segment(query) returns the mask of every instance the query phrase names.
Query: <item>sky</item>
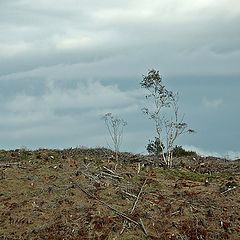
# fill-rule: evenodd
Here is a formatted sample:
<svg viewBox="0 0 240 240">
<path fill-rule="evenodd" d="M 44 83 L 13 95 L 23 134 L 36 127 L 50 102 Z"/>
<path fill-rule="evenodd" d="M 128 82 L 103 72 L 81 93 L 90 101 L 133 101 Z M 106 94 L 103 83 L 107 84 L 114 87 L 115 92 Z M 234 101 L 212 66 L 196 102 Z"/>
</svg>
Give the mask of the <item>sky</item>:
<svg viewBox="0 0 240 240">
<path fill-rule="evenodd" d="M 139 83 L 148 70 L 153 68 L 159 70 L 168 89 L 179 92 L 180 98 L 180 112 L 185 115 L 185 120 L 196 132 L 196 134 L 180 136 L 176 143 L 204 155 L 217 155 L 234 159 L 240 157 L 240 129 L 239 125 L 240 113 L 240 30 L 240 0 L 116 0 L 43 0 L 39 1 L 29 0 L 0 0 L 0 149 L 12 149 L 24 147 L 31 149 L 43 148 L 94 147 L 107 146 L 108 134 L 101 116 L 109 111 L 129 122 L 125 128 L 121 150 L 144 154 L 148 140 L 155 136 L 153 123 L 142 114 L 141 110 L 145 105 L 144 92 Z"/>
</svg>

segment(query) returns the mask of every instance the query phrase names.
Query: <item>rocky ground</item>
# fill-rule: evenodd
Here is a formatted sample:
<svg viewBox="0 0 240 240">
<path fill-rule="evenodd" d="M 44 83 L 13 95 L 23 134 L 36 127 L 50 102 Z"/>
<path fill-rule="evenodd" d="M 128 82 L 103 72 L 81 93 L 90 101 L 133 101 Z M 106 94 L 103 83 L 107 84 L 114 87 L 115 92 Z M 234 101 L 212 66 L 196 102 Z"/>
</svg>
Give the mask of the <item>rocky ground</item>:
<svg viewBox="0 0 240 240">
<path fill-rule="evenodd" d="M 121 153 L 117 164 L 115 160 L 113 152 L 107 149 L 89 149 L 77 148 L 62 150 L 43 150 L 30 151 L 23 149 L 11 151 L 0 151 L 0 239 L 64 239 L 68 240 L 79 239 L 157 239 L 190 240 L 213 239 L 240 239 L 240 192 L 239 188 L 240 178 L 240 160 L 230 161 L 213 157 L 204 158 L 196 155 L 174 159 L 174 169 L 165 169 L 156 164 L 156 159 L 150 156 L 135 155 L 128 153 Z"/>
</svg>

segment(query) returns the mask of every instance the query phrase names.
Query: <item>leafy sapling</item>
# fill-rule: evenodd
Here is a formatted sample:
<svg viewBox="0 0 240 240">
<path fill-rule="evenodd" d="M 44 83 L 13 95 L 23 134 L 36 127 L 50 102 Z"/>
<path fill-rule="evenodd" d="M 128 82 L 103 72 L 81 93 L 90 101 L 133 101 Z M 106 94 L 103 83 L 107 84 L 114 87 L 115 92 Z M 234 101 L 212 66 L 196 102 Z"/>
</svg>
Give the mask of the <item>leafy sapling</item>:
<svg viewBox="0 0 240 240">
<path fill-rule="evenodd" d="M 184 122 L 184 116 L 179 117 L 179 109 L 178 102 L 179 100 L 178 93 L 175 93 L 167 89 L 163 83 L 161 75 L 160 76 L 159 71 L 153 69 L 149 70 L 147 76 L 143 75 L 143 79 L 140 83 L 141 87 L 145 88 L 148 94 L 145 96 L 150 105 L 142 109 L 144 114 L 148 116 L 154 123 L 155 128 L 156 132 L 155 145 L 147 145 L 151 147 L 160 148 L 157 152 L 159 154 L 160 152 L 164 163 L 167 167 L 172 167 L 173 152 L 174 144 L 177 138 L 181 135 L 185 133 L 191 133 L 195 131 L 188 128 L 188 124 Z"/>
</svg>

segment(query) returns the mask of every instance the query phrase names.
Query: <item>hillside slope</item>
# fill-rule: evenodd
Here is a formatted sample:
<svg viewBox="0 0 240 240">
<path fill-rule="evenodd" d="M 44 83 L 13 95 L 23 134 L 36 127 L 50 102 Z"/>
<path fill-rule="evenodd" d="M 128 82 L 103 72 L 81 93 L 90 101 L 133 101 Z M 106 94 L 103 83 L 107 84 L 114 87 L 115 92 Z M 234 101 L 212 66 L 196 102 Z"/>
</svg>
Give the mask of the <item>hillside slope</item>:
<svg viewBox="0 0 240 240">
<path fill-rule="evenodd" d="M 5 151 L 0 151 L 0 239 L 69 239 L 163 239 L 186 240 L 209 239 L 240 239 L 240 192 L 239 188 L 240 176 L 240 161 L 227 161 L 223 159 L 194 157 L 184 157 L 175 159 L 175 169 L 165 169 L 155 166 L 154 161 L 151 157 L 121 153 L 118 165 L 114 160 L 112 151 L 105 149 L 81 149 L 77 148 L 62 150 L 44 150 L 29 151 L 25 150 Z"/>
</svg>

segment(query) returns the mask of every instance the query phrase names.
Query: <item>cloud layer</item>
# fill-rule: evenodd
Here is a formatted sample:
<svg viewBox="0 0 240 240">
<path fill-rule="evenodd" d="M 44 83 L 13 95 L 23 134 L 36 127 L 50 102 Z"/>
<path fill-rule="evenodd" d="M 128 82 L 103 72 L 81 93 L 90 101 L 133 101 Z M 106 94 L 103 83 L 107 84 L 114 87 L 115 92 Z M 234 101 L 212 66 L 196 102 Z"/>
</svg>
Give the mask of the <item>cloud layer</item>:
<svg viewBox="0 0 240 240">
<path fill-rule="evenodd" d="M 238 151 L 237 141 L 239 137 L 237 120 L 240 114 L 237 110 L 240 69 L 240 32 L 238 31 L 240 22 L 240 4 L 238 0 L 211 0 L 181 1 L 171 0 L 157 1 L 137 0 L 111 1 L 61 0 L 45 1 L 17 0 L 13 1 L 0 1 L 0 88 L 1 110 L 0 128 L 3 141 L 0 147 L 13 148 L 23 145 L 31 147 L 60 147 L 80 145 L 105 145 L 106 132 L 99 118 L 101 114 L 111 111 L 123 116 L 129 121 L 123 149 L 133 151 L 143 151 L 147 140 L 154 135 L 152 126 L 141 114 L 141 108 L 144 104 L 142 90 L 137 86 L 142 76 L 150 68 L 156 68 L 160 70 L 170 87 L 180 92 L 183 111 L 198 132 L 197 136 L 188 140 L 184 136 L 180 142 L 187 145 L 194 145 L 217 152 Z"/>
<path fill-rule="evenodd" d="M 240 18 L 240 3 L 236 0 L 231 0 L 231 4 L 227 0 L 215 1 L 152 1 L 151 5 L 147 0 L 135 1 L 122 1 L 118 3 L 110 1 L 101 1 L 100 5 L 98 1 L 47 1 L 35 2 L 23 0 L 17 0 L 13 2 L 9 1 L 1 2 L 2 13 L 0 19 L 2 33 L 0 39 L 1 61 L 2 68 L 0 74 L 4 74 L 21 71 L 27 71 L 43 66 L 52 66 L 62 64 L 89 63 L 102 61 L 109 58 L 116 61 L 120 64 L 129 63 L 137 64 L 137 68 L 159 64 L 163 70 L 171 74 L 201 73 L 222 74 L 239 74 L 237 63 L 239 59 L 239 45 L 240 35 L 238 29 Z"/>
</svg>

